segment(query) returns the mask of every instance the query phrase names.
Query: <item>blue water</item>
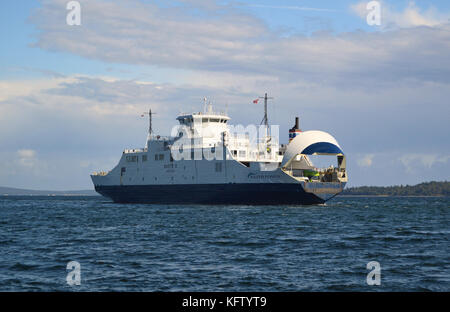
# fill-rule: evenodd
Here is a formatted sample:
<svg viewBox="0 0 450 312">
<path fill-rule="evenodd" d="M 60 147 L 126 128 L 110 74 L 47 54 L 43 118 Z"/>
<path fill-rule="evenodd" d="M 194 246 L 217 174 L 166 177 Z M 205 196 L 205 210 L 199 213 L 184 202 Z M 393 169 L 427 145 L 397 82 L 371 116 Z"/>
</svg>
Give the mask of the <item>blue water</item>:
<svg viewBox="0 0 450 312">
<path fill-rule="evenodd" d="M 223 206 L 219 207 L 115 204 L 101 197 L 0 197 L 0 291 L 257 291 L 450 291 L 450 198 L 381 198 L 337 197 L 324 206 L 288 207 L 264 206 Z M 67 263 L 73 260 L 81 264 L 81 286 L 70 286 L 66 283 Z M 369 261 L 379 261 L 381 268 L 381 286 L 368 286 L 366 280 L 369 270 L 365 267 Z"/>
</svg>

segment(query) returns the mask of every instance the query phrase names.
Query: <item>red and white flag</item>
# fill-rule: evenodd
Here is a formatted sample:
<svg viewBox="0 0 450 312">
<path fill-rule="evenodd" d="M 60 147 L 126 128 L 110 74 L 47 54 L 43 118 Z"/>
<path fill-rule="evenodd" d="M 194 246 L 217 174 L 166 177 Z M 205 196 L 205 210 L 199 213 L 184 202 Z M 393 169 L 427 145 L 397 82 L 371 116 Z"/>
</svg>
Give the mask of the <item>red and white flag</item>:
<svg viewBox="0 0 450 312">
<path fill-rule="evenodd" d="M 256 99 L 252 101 L 254 102 L 252 103 L 257 104 L 259 100 L 259 99 Z"/>
</svg>

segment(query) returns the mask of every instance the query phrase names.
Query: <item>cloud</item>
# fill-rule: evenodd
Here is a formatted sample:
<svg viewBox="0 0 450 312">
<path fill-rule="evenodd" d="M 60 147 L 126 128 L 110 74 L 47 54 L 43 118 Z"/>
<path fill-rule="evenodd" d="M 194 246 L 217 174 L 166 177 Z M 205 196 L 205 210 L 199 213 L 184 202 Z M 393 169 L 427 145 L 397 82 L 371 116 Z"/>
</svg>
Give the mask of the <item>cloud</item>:
<svg viewBox="0 0 450 312">
<path fill-rule="evenodd" d="M 102 59 L 121 62 L 126 59 L 125 63 L 132 62 L 138 64 L 146 63 L 178 65 L 184 65 L 188 62 L 200 67 L 204 57 L 222 59 L 228 54 L 236 50 L 241 50 L 245 41 L 262 35 L 265 28 L 262 22 L 250 16 L 230 12 L 225 7 L 223 12 L 205 16 L 201 19 L 177 7 L 160 8 L 156 5 L 132 0 L 120 3 L 114 3 L 107 1 L 90 1 L 82 4 L 83 19 L 82 26 L 76 28 L 65 25 L 59 21 L 66 12 L 61 9 L 66 1 L 62 0 L 43 1 L 43 6 L 32 16 L 31 20 L 42 32 L 37 45 L 42 48 L 70 51 L 88 57 L 97 58 L 103 53 Z"/>
<path fill-rule="evenodd" d="M 413 153 L 411 154 L 406 154 L 399 157 L 399 161 L 403 164 L 409 174 L 415 172 L 423 168 L 429 169 L 439 163 L 443 164 L 447 164 L 450 158 L 450 155 L 432 154 L 419 154 Z"/>
<path fill-rule="evenodd" d="M 398 27 L 403 28 L 408 28 L 421 26 L 434 27 L 449 23 L 450 19 L 450 12 L 444 13 L 439 12 L 438 10 L 432 7 L 426 10 L 422 10 L 416 5 L 414 1 L 410 1 L 407 7 L 403 11 L 397 12 L 390 7 L 389 4 L 384 1 L 379 1 L 381 12 L 381 28 L 386 29 Z M 367 1 L 363 1 L 350 6 L 351 11 L 361 18 L 365 20 L 369 11 L 366 7 L 368 2 Z"/>
<path fill-rule="evenodd" d="M 57 78 L 51 79 L 45 78 L 43 79 L 30 79 L 16 80 L 0 81 L 0 102 L 8 99 L 9 98 L 14 98 L 20 96 L 26 96 L 38 92 L 42 90 L 56 87 L 62 82 L 69 82 L 74 81 L 73 78 Z M 2 105 L 0 109 L 1 110 Z"/>
<path fill-rule="evenodd" d="M 37 161 L 36 157 L 36 153 L 34 150 L 30 149 L 21 149 L 17 151 L 18 161 L 18 163 L 22 166 L 26 167 L 31 168 L 35 166 Z"/>
<path fill-rule="evenodd" d="M 366 155 L 365 155 L 361 158 L 358 159 L 357 162 L 360 167 L 368 167 L 372 166 L 373 158 L 374 158 L 374 154 L 368 154 Z"/>
<path fill-rule="evenodd" d="M 367 157 L 363 154 L 351 153 L 347 155 L 347 167 L 349 171 L 349 185 L 353 186 L 358 185 L 376 185 L 415 184 L 427 181 L 442 181 L 447 180 L 450 173 L 450 167 L 449 165 L 450 155 L 449 151 L 445 152 L 427 153 L 423 154 L 411 152 L 402 152 L 389 150 L 373 153 L 373 157 Z M 362 166 L 359 164 L 366 164 L 370 158 L 370 167 Z"/>
<path fill-rule="evenodd" d="M 325 33 L 308 36 L 297 34 L 285 37 L 273 31 L 261 20 L 256 17 L 224 5 L 215 5 L 216 9 L 198 19 L 204 8 L 200 7 L 196 16 L 191 10 L 182 10 L 177 6 L 163 8 L 153 4 L 136 1 L 116 2 L 97 0 L 82 3 L 83 20 L 81 26 L 68 26 L 64 24 L 63 0 L 48 0 L 29 18 L 39 31 L 34 45 L 45 50 L 69 52 L 84 57 L 112 63 L 141 64 L 214 73 L 225 73 L 272 76 L 285 82 L 305 81 L 350 88 L 368 87 L 405 80 L 450 82 L 450 27 L 448 23 L 433 27 L 419 27 L 372 33 L 358 32 L 337 34 Z"/>
<path fill-rule="evenodd" d="M 27 159 L 34 158 L 36 153 L 34 150 L 28 149 L 22 149 L 17 151 L 18 156 L 21 158 Z"/>
<path fill-rule="evenodd" d="M 38 153 L 36 150 L 28 148 L 23 148 L 16 151 L 8 149 L 0 150 L 0 162 L 2 165 L 0 168 L 0 185 L 5 186 L 11 186 L 20 187 L 26 185 L 38 187 L 40 185 L 39 181 L 48 178 L 52 175 L 46 160 L 38 157 Z M 33 185 L 28 184 L 30 181 L 34 181 Z M 17 181 L 21 181 L 18 184 Z"/>
</svg>

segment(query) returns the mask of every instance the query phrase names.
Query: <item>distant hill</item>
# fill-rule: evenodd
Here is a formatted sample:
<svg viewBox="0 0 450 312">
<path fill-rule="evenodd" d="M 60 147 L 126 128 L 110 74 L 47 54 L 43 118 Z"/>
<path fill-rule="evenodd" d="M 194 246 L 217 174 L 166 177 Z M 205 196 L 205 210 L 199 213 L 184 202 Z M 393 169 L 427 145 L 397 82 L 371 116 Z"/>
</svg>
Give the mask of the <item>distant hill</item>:
<svg viewBox="0 0 450 312">
<path fill-rule="evenodd" d="M 36 195 L 47 196 L 54 195 L 67 196 L 71 196 L 69 195 L 76 196 L 80 196 L 85 195 L 89 196 L 100 195 L 93 190 L 88 190 L 66 191 L 57 191 L 37 190 L 33 190 L 14 188 L 4 187 L 0 187 L 0 196 L 5 195 L 31 195 L 38 196 Z"/>
<path fill-rule="evenodd" d="M 382 187 L 376 186 L 369 186 L 351 187 L 344 190 L 340 195 L 374 195 L 397 196 L 450 196 L 450 182 L 445 181 L 441 182 L 432 181 L 418 184 L 412 186 L 406 185 Z M 5 195 L 32 195 L 39 196 L 37 195 L 46 196 L 52 195 L 67 196 L 101 196 L 93 190 L 60 191 L 34 190 L 4 187 L 0 187 L 0 196 Z"/>
<path fill-rule="evenodd" d="M 450 196 L 450 182 L 445 181 L 441 182 L 432 181 L 418 184 L 413 186 L 407 185 L 393 186 L 383 187 L 369 186 L 353 187 L 345 189 L 341 194 L 344 195 L 376 195 L 399 196 Z"/>
</svg>

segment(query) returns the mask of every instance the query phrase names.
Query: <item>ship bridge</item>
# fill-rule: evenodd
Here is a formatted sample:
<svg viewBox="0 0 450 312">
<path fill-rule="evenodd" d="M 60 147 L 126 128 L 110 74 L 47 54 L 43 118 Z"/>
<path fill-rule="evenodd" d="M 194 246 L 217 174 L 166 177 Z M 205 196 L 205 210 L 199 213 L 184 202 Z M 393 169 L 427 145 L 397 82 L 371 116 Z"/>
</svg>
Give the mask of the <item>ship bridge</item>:
<svg viewBox="0 0 450 312">
<path fill-rule="evenodd" d="M 201 139 L 201 147 L 211 147 L 220 144 L 222 137 L 222 133 L 227 132 L 227 123 L 230 119 L 225 112 L 221 112 L 213 111 L 210 104 L 207 111 L 202 112 L 186 113 L 182 113 L 176 118 L 179 122 L 178 133 L 174 136 L 178 138 L 185 136 L 185 138 L 196 139 Z"/>
<path fill-rule="evenodd" d="M 212 107 L 210 104 L 205 112 L 182 113 L 176 118 L 179 123 L 177 133 L 172 134 L 176 140 L 183 139 L 177 144 L 182 144 L 184 148 L 191 148 L 195 149 L 202 148 L 213 148 L 224 145 L 230 151 L 227 155 L 227 159 L 233 158 L 248 167 L 250 162 L 263 161 L 280 164 L 282 158 L 279 154 L 278 138 L 274 138 L 267 136 L 259 138 L 250 138 L 249 133 L 246 133 L 244 127 L 227 125 L 231 118 L 224 112 L 213 111 Z M 240 129 L 244 132 L 240 134 Z"/>
<path fill-rule="evenodd" d="M 206 113 L 199 112 L 195 113 L 189 114 L 184 113 L 180 114 L 176 119 L 179 121 L 180 125 L 193 126 L 200 123 L 204 126 L 208 126 L 210 125 L 214 126 L 218 124 L 226 124 L 230 118 L 225 113 L 219 112 L 210 112 Z"/>
</svg>

